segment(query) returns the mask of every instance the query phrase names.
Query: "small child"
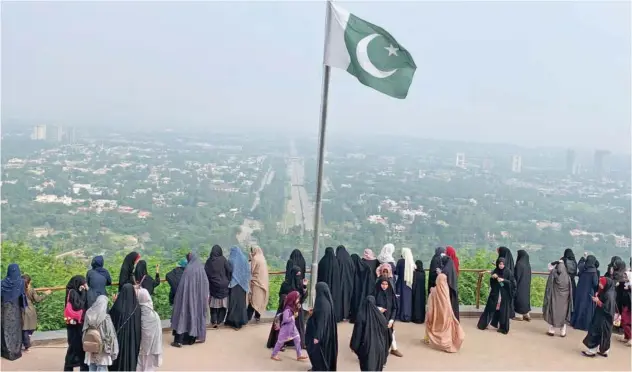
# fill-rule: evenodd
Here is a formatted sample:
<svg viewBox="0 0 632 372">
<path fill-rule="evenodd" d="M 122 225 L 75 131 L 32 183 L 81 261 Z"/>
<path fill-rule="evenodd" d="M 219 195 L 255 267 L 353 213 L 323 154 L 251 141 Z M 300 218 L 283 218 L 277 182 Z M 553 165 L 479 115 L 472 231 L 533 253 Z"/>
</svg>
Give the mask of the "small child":
<svg viewBox="0 0 632 372">
<path fill-rule="evenodd" d="M 286 342 L 293 340 L 297 355 L 297 360 L 300 361 L 308 359 L 308 357 L 302 355 L 301 342 L 300 334 L 296 326 L 295 320 L 298 315 L 298 311 L 301 311 L 300 300 L 300 294 L 296 291 L 291 291 L 286 297 L 284 301 L 284 307 L 283 312 L 279 315 L 280 319 L 279 324 L 279 331 L 277 340 L 272 353 L 271 359 L 277 361 L 281 361 L 281 358 L 277 357 L 279 352 Z"/>
<path fill-rule="evenodd" d="M 25 273 L 22 277 L 24 282 L 27 304 L 22 313 L 22 340 L 24 351 L 29 352 L 31 336 L 37 327 L 37 312 L 34 304 L 40 302 L 52 293 L 50 290 L 44 292 L 45 296 L 38 295 L 35 290 L 31 285 L 32 281 L 30 276 Z"/>
</svg>

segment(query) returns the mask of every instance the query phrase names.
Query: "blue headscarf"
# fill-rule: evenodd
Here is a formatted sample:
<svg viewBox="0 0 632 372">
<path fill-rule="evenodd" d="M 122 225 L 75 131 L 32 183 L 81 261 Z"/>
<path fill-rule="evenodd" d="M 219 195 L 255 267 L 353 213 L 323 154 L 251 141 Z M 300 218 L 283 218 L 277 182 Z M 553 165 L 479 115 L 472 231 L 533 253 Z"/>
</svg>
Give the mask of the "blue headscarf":
<svg viewBox="0 0 632 372">
<path fill-rule="evenodd" d="M 230 252 L 229 257 L 229 261 L 232 265 L 233 270 L 232 273 L 232 277 L 228 288 L 232 288 L 237 285 L 241 286 L 247 293 L 249 290 L 249 284 L 251 277 L 251 273 L 248 261 L 246 257 L 242 251 L 238 246 L 232 246 Z"/>
<path fill-rule="evenodd" d="M 8 265 L 7 275 L 1 282 L 1 299 L 2 303 L 10 302 L 15 300 L 22 295 L 22 302 L 21 306 L 26 308 L 26 300 L 24 282 L 21 276 L 20 268 L 16 263 Z"/>
</svg>

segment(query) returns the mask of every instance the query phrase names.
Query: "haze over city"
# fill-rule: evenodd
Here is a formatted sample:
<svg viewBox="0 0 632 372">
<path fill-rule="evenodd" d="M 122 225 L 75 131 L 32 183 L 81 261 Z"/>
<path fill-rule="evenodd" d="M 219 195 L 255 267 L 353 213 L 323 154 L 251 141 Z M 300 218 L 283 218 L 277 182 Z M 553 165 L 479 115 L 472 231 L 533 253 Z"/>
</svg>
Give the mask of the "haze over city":
<svg viewBox="0 0 632 372">
<path fill-rule="evenodd" d="M 238 131 L 265 130 L 307 134 L 317 133 L 322 67 L 324 6 L 322 2 L 211 2 L 193 3 L 155 2 L 137 3 L 15 2 L 2 4 L 2 124 L 31 126 L 40 124 L 151 130 L 176 127 L 210 131 L 230 127 Z M 340 2 L 345 8 L 390 30 L 415 58 L 418 68 L 407 100 L 393 100 L 360 85 L 344 71 L 334 71 L 331 85 L 329 127 L 332 133 L 403 134 L 416 137 L 508 143 L 531 146 L 602 148 L 615 152 L 630 152 L 630 6 L 629 2 Z"/>
</svg>

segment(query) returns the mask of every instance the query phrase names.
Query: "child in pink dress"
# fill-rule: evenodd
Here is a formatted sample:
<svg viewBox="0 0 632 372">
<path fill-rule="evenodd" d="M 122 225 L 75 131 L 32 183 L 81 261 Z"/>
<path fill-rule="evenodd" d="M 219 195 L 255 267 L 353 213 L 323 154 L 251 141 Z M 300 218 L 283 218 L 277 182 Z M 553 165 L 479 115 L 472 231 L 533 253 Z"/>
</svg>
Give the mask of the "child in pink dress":
<svg viewBox="0 0 632 372">
<path fill-rule="evenodd" d="M 273 350 L 271 358 L 277 361 L 282 360 L 277 356 L 280 350 L 287 341 L 294 340 L 294 345 L 296 349 L 297 357 L 299 361 L 308 359 L 308 357 L 302 355 L 300 334 L 295 324 L 295 318 L 301 309 L 300 304 L 300 294 L 296 291 L 291 291 L 286 297 L 284 301 L 284 308 L 282 313 L 278 315 L 279 318 L 274 320 L 279 324 L 279 332 L 277 340 Z"/>
</svg>

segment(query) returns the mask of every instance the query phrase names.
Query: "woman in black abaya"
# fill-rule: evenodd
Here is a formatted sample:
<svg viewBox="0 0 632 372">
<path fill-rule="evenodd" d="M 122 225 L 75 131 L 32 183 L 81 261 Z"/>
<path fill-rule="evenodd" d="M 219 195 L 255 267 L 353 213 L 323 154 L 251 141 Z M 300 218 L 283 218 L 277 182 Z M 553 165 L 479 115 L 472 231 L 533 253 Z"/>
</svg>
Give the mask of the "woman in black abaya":
<svg viewBox="0 0 632 372">
<path fill-rule="evenodd" d="M 581 352 L 588 357 L 594 357 L 597 353 L 603 356 L 607 356 L 610 346 L 611 341 L 614 316 L 616 311 L 616 296 L 614 288 L 614 282 L 609 278 L 603 277 L 599 279 L 599 293 L 591 300 L 597 305 L 587 334 L 583 341 L 588 350 Z"/>
<path fill-rule="evenodd" d="M 588 331 L 595 311 L 595 304 L 592 299 L 597 291 L 599 283 L 599 278 L 596 266 L 596 257 L 592 255 L 588 255 L 584 260 L 580 259 L 580 264 L 578 264 L 579 274 L 579 279 L 574 297 L 573 313 L 571 319 L 571 326 L 576 329 Z"/>
<path fill-rule="evenodd" d="M 510 315 L 512 304 L 513 290 L 515 283 L 513 275 L 505 265 L 505 258 L 498 258 L 496 262 L 496 267 L 490 279 L 490 291 L 485 308 L 479 319 L 477 326 L 480 330 L 486 330 L 490 322 L 493 327 L 498 328 L 498 332 L 505 334 L 509 333 L 510 321 Z"/>
<path fill-rule="evenodd" d="M 362 302 L 359 308 L 350 343 L 350 347 L 358 357 L 361 371 L 382 371 L 387 359 L 392 341 L 392 336 L 388 327 L 388 323 L 377 307 L 375 298 L 372 296 L 367 296 Z"/>
<path fill-rule="evenodd" d="M 355 322 L 361 301 L 366 298 L 366 296 L 373 292 L 375 272 L 371 270 L 365 261 L 360 258 L 357 254 L 350 255 L 354 265 L 354 290 L 351 297 L 351 305 L 349 319 L 351 323 Z"/>
<path fill-rule="evenodd" d="M 530 314 L 531 309 L 530 304 L 530 289 L 532 272 L 528 253 L 524 250 L 519 250 L 517 254 L 517 258 L 514 275 L 516 282 L 516 290 L 513 307 L 516 314 L 520 315 L 520 318 L 516 318 L 516 320 L 520 320 L 531 321 Z"/>
<path fill-rule="evenodd" d="M 391 334 L 391 338 L 392 340 L 390 353 L 398 357 L 402 357 L 404 355 L 398 350 L 394 332 L 394 323 L 398 313 L 398 302 L 392 282 L 388 277 L 379 277 L 376 283 L 376 290 L 375 302 L 383 316 L 387 321 L 387 326 Z"/>
<path fill-rule="evenodd" d="M 411 319 L 413 323 L 421 324 L 425 322 L 426 306 L 426 295 L 425 274 L 422 261 L 420 260 L 415 261 L 416 267 L 414 273 L 412 291 L 412 312 Z"/>
<path fill-rule="evenodd" d="M 300 250 L 296 249 L 294 249 L 291 253 L 289 259 L 292 263 L 290 266 L 290 268 L 297 266 L 300 268 L 301 272 L 301 282 L 306 276 L 306 262 Z"/>
<path fill-rule="evenodd" d="M 137 362 L 140 349 L 141 333 L 141 309 L 133 285 L 127 283 L 122 288 L 109 313 L 117 335 L 119 346 L 119 353 L 117 358 L 108 369 L 111 371 L 132 371 L 136 370 Z"/>
<path fill-rule="evenodd" d="M 340 273 L 340 280 L 341 284 L 340 293 L 341 301 L 334 305 L 338 308 L 341 315 L 341 320 L 347 320 L 350 318 L 351 306 L 351 301 L 354 289 L 355 273 L 355 266 L 347 250 L 343 245 L 339 245 L 336 250 L 336 258 L 338 262 Z"/>
<path fill-rule="evenodd" d="M 160 267 L 156 266 L 155 278 L 149 277 L 147 269 L 147 264 L 145 260 L 139 260 L 134 271 L 134 276 L 136 283 L 149 292 L 149 294 L 153 296 L 155 288 L 160 285 L 160 279 L 159 268 Z"/>
<path fill-rule="evenodd" d="M 435 286 L 436 280 L 438 274 L 436 270 L 441 268 L 442 266 L 441 260 L 442 256 L 445 256 L 446 249 L 443 247 L 437 247 L 431 261 L 429 270 L 428 285 L 428 293 L 430 293 L 430 289 Z"/>
<path fill-rule="evenodd" d="M 209 283 L 209 298 L 211 321 L 212 328 L 218 328 L 219 324 L 223 323 L 226 316 L 228 305 L 229 289 L 229 285 L 232 275 L 232 268 L 229 262 L 223 255 L 222 248 L 218 245 L 214 245 L 204 267 Z"/>
<path fill-rule="evenodd" d="M 279 295 L 279 305 L 276 314 L 277 315 L 283 312 L 285 298 L 291 291 L 297 291 L 300 296 L 300 303 L 302 304 L 307 298 L 308 293 L 305 279 L 301 279 L 302 273 L 300 267 L 296 266 L 288 268 L 288 266 L 293 264 L 292 260 L 287 260 L 285 279 L 280 288 Z M 301 346 L 305 349 L 305 332 L 303 311 L 298 311 L 299 314 L 295 321 L 297 328 L 299 332 L 302 345 Z M 270 331 L 268 341 L 267 339 L 266 347 L 270 349 L 274 347 L 277 341 L 279 331 L 275 329 L 273 324 Z M 289 346 L 293 346 L 293 340 L 286 342 L 285 347 Z"/>
<path fill-rule="evenodd" d="M 88 367 L 84 362 L 85 356 L 82 339 L 83 335 L 83 315 L 80 322 L 72 321 L 67 324 L 67 334 L 68 346 L 64 366 L 64 371 L 72 371 L 76 367 L 80 367 L 80 371 L 88 371 Z M 66 297 L 67 301 L 72 307 L 74 311 L 83 311 L 85 315 L 87 300 L 87 291 L 85 277 L 78 275 L 71 278 L 66 287 Z"/>
<path fill-rule="evenodd" d="M 312 366 L 312 371 L 337 371 L 337 365 L 338 346 L 337 331 L 337 326 L 335 318 L 333 300 L 329 289 L 326 283 L 320 282 L 316 284 L 316 294 L 315 301 L 311 316 L 308 320 L 305 335 L 305 341 L 306 347 Z"/>
<path fill-rule="evenodd" d="M 449 256 L 442 256 L 441 261 L 442 267 L 440 268 L 440 272 L 445 274 L 447 278 L 448 285 L 450 290 L 450 296 L 451 306 L 453 310 L 455 317 L 460 320 L 459 306 L 458 287 L 458 278 L 454 264 L 452 260 Z"/>
<path fill-rule="evenodd" d="M 376 271 L 379 265 L 379 262 L 375 256 L 372 250 L 368 248 L 364 250 L 362 258 L 362 262 L 366 264 L 369 269 L 370 273 L 370 280 L 368 284 L 368 289 L 367 295 L 375 295 L 374 288 L 375 281 L 377 280 L 377 276 Z M 358 303 L 360 304 L 365 297 L 361 297 Z"/>
<path fill-rule="evenodd" d="M 505 266 L 511 273 L 515 273 L 515 262 L 511 251 L 506 247 L 502 246 L 497 248 L 498 258 L 504 258 L 504 262 Z M 514 299 L 512 297 L 512 303 L 511 307 L 510 318 L 515 318 L 515 312 L 513 303 Z M 515 296 L 515 291 L 514 294 Z"/>
<path fill-rule="evenodd" d="M 141 257 L 139 253 L 135 252 L 131 252 L 125 257 L 120 269 L 118 291 L 120 292 L 123 286 L 128 283 L 132 284 L 136 284 L 134 274 L 134 267 Z"/>
<path fill-rule="evenodd" d="M 329 287 L 333 298 L 336 317 L 336 321 L 342 321 L 342 308 L 339 306 L 342 301 L 340 269 L 339 264 L 332 247 L 327 247 L 324 255 L 319 262 L 318 265 L 317 282 L 325 282 Z"/>
</svg>

